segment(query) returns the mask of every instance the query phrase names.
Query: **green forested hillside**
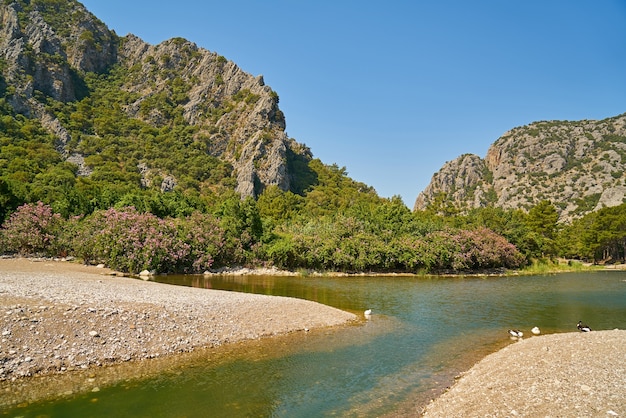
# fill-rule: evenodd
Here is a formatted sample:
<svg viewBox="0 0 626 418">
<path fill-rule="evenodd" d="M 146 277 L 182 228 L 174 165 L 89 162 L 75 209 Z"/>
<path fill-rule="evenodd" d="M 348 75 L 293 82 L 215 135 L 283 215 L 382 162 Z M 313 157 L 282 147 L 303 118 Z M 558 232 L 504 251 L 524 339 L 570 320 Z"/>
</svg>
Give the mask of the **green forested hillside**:
<svg viewBox="0 0 626 418">
<path fill-rule="evenodd" d="M 532 259 L 564 256 L 586 260 L 623 260 L 626 225 L 626 205 L 604 209 L 568 225 L 559 225 L 555 207 L 546 200 L 527 212 L 490 208 L 476 209 L 466 216 L 444 216 L 428 211 L 410 212 L 399 198 L 383 199 L 370 187 L 349 178 L 345 169 L 313 159 L 301 166 L 310 184 L 299 194 L 269 186 L 257 199 L 242 199 L 228 183 L 228 176 L 204 178 L 205 186 L 197 188 L 197 183 L 169 191 L 143 185 L 136 170 L 126 170 L 125 157 L 142 151 L 120 141 L 103 147 L 112 149 L 111 153 L 102 152 L 102 161 L 89 176 L 77 176 L 78 168 L 65 160 L 55 149 L 55 138 L 36 121 L 17 114 L 3 100 L 1 105 L 0 170 L 0 212 L 5 221 L 2 244 L 5 252 L 57 255 L 71 253 L 92 261 L 105 261 L 127 270 L 177 266 L 183 271 L 196 271 L 212 267 L 237 264 L 270 264 L 285 268 L 354 271 L 462 271 L 499 267 L 519 267 Z M 196 242 L 195 255 L 206 251 L 204 263 L 192 268 L 194 262 L 171 264 L 165 256 L 159 261 L 144 260 L 142 264 L 130 264 L 119 256 L 144 246 L 135 242 L 133 247 L 124 249 L 123 242 L 133 242 L 132 232 L 118 230 L 107 235 L 102 232 L 121 213 L 126 213 L 130 206 L 135 207 L 136 217 L 178 223 L 168 232 L 178 236 L 181 245 L 197 239 L 201 231 L 189 235 L 192 226 L 205 224 L 211 238 L 205 237 L 205 248 Z M 110 120 L 111 139 L 116 132 L 150 130 L 119 115 L 120 123 Z M 182 165 L 181 171 L 194 169 L 183 156 L 187 149 L 181 147 L 181 157 L 170 151 L 173 162 L 164 157 L 163 164 Z M 61 106 L 56 111 L 76 120 L 76 108 L 89 108 L 82 102 Z M 120 254 L 106 254 L 104 243 L 88 242 L 96 237 L 106 237 L 108 247 L 120 242 Z M 34 242 L 18 234 L 50 238 Z M 214 157 L 206 156 L 208 160 L 225 165 Z M 143 243 L 151 237 L 144 230 Z M 91 146 L 99 148 L 98 141 L 94 140 Z M 98 101 L 96 94 L 88 100 Z M 518 254 L 508 244 L 514 244 Z"/>
</svg>

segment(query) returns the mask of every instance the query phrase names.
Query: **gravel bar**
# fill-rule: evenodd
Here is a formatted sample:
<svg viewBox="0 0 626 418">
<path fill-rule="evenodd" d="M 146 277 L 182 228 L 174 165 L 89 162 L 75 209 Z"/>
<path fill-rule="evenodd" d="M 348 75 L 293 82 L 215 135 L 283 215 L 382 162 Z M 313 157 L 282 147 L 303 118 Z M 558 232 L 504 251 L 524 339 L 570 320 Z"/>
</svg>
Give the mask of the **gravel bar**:
<svg viewBox="0 0 626 418">
<path fill-rule="evenodd" d="M 554 334 L 528 338 L 510 345 L 486 357 L 461 376 L 452 388 L 427 406 L 424 417 L 626 417 L 626 330 L 611 330 L 582 333 L 572 333 Z"/>
<path fill-rule="evenodd" d="M 152 358 L 192 351 L 196 348 L 219 346 L 223 344 L 293 332 L 344 324 L 358 319 L 354 314 L 309 301 L 298 299 L 176 286 L 118 276 L 107 270 L 68 262 L 0 258 L 0 381 L 8 381 L 75 370 L 83 370 L 105 365 Z"/>
</svg>

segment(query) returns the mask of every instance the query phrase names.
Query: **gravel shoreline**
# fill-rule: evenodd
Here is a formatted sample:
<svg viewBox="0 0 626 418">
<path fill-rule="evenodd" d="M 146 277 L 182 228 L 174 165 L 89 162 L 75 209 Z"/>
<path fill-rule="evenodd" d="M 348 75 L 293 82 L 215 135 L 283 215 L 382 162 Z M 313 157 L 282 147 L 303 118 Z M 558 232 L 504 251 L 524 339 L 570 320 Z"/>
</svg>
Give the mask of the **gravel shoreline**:
<svg viewBox="0 0 626 418">
<path fill-rule="evenodd" d="M 357 320 L 356 315 L 306 300 L 176 286 L 116 276 L 109 270 L 67 262 L 12 258 L 0 260 L 0 382 L 19 382 L 34 376 L 56 375 L 75 370 L 84 370 L 132 361 L 154 358 L 192 351 L 197 348 L 219 346 L 223 344 L 312 329 L 340 325 Z M 0 394 L 0 405 L 15 402 Z"/>
<path fill-rule="evenodd" d="M 66 262 L 19 259 L 0 259 L 0 409 L 39 399 L 84 391 L 93 391 L 129 373 L 116 374 L 115 368 L 136 364 L 145 365 L 131 373 L 159 373 L 160 363 L 173 363 L 173 354 L 269 336 L 345 324 L 358 319 L 353 314 L 305 300 L 174 286 L 116 276 L 110 270 Z M 423 413 L 427 417 L 478 417 L 553 416 L 626 417 L 626 331 L 615 330 L 545 335 L 522 340 L 486 357 L 464 373 L 453 386 L 421 411 L 413 410 L 413 416 Z"/>
<path fill-rule="evenodd" d="M 611 417 L 626 417 L 626 330 L 611 330 L 547 335 L 525 339 L 510 345 L 486 357 L 461 376 L 459 380 L 445 393 L 428 405 L 423 416 L 428 417 Z"/>
</svg>

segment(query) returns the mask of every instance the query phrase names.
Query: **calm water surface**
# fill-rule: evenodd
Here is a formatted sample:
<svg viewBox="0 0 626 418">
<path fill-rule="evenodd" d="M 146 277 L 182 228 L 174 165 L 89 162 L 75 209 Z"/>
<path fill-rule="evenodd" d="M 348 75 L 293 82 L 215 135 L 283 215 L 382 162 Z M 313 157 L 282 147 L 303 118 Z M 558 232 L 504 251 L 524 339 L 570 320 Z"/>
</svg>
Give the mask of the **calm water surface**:
<svg viewBox="0 0 626 418">
<path fill-rule="evenodd" d="M 508 328 L 520 328 L 530 339 L 530 329 L 536 325 L 545 333 L 576 331 L 576 323 L 581 319 L 596 329 L 626 328 L 626 272 L 596 272 L 538 276 L 491 278 L 443 278 L 353 277 L 349 278 L 289 277 L 232 277 L 166 276 L 157 280 L 181 285 L 304 298 L 360 314 L 367 308 L 374 309 L 372 318 L 357 325 L 261 340 L 195 355 L 194 360 L 146 379 L 132 380 L 68 399 L 31 405 L 4 412 L 9 416 L 40 417 L 316 417 L 324 416 L 371 417 L 400 412 L 415 414 L 417 404 L 422 404 L 452 382 L 453 376 L 487 353 L 511 343 L 507 334 Z"/>
</svg>

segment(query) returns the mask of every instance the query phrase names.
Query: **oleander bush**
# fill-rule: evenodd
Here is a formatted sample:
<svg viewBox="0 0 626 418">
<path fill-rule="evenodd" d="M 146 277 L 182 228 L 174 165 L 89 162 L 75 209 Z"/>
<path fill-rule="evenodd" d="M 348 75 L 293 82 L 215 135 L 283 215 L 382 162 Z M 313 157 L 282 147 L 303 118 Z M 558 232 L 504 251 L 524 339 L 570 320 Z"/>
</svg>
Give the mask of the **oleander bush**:
<svg viewBox="0 0 626 418">
<path fill-rule="evenodd" d="M 191 248 L 189 244 L 180 239 L 175 222 L 171 219 L 161 219 L 150 213 L 141 213 L 131 206 L 121 209 L 112 208 L 104 211 L 98 211 L 82 221 L 74 240 L 74 250 L 76 255 L 88 262 L 102 262 L 114 269 L 135 273 L 145 270 L 161 272 L 172 272 L 183 270 L 188 263 Z"/>
<path fill-rule="evenodd" d="M 516 247 L 500 235 L 484 227 L 472 230 L 454 229 L 446 229 L 421 235 L 407 233 L 397 236 L 393 234 L 376 234 L 367 230 L 367 225 L 353 218 L 341 217 L 331 221 L 327 220 L 311 221 L 304 225 L 293 224 L 291 228 L 283 229 L 273 241 L 265 245 L 265 255 L 276 265 L 283 268 L 300 268 L 342 271 L 405 271 L 409 272 L 451 270 L 457 271 L 478 270 L 503 267 L 508 268 L 519 268 L 525 263 L 525 258 Z"/>
<path fill-rule="evenodd" d="M 75 217 L 68 222 L 63 237 L 75 256 L 82 258 L 87 263 L 103 263 L 117 270 L 135 273 L 145 270 L 158 272 L 201 273 L 211 268 L 216 261 L 220 264 L 228 264 L 230 255 L 225 247 L 226 235 L 225 230 L 220 226 L 219 219 L 212 215 L 195 212 L 185 218 L 170 218 L 162 219 L 150 213 L 141 213 L 133 207 L 125 207 L 98 211 L 85 218 Z"/>
<path fill-rule="evenodd" d="M 63 251 L 60 245 L 60 234 L 64 221 L 58 213 L 54 213 L 51 206 L 38 202 L 33 204 L 26 204 L 19 206 L 15 212 L 10 215 L 0 231 L 0 241 L 6 253 L 13 253 L 21 255 L 33 255 L 56 256 Z"/>
<path fill-rule="evenodd" d="M 423 260 L 426 268 L 433 269 L 450 269 L 456 271 L 478 270 L 501 267 L 516 268 L 523 266 L 525 260 L 524 256 L 518 251 L 516 247 L 501 236 L 486 228 L 479 228 L 472 230 L 444 230 L 431 233 L 425 237 L 427 248 L 428 259 Z"/>
<path fill-rule="evenodd" d="M 393 201 L 372 211 L 354 206 L 349 209 L 350 215 L 329 215 L 318 217 L 298 216 L 285 222 L 262 218 L 257 204 L 253 199 L 226 199 L 213 213 L 204 213 L 197 210 L 186 216 L 161 218 L 149 212 L 127 207 L 98 210 L 87 216 L 75 216 L 64 219 L 48 205 L 41 203 L 21 205 L 4 223 L 0 236 L 3 253 L 55 256 L 68 254 L 81 258 L 87 263 L 103 263 L 117 270 L 134 273 L 146 270 L 162 272 L 201 273 L 213 267 L 240 265 L 272 265 L 293 270 L 306 269 L 353 272 L 370 271 L 380 272 L 403 271 L 408 272 L 465 271 L 495 268 L 519 268 L 528 260 L 512 243 L 492 229 L 480 225 L 457 227 L 440 225 L 427 218 L 418 218 Z"/>
<path fill-rule="evenodd" d="M 228 264 L 228 253 L 225 246 L 226 240 L 226 235 L 225 230 L 219 225 L 219 219 L 212 215 L 195 212 L 188 217 L 175 219 L 179 238 L 189 246 L 189 251 L 185 262 L 181 264 L 182 272 L 195 273 L 199 273 L 207 270 L 215 264 L 220 265 L 224 265 Z"/>
</svg>

